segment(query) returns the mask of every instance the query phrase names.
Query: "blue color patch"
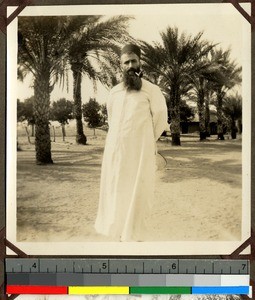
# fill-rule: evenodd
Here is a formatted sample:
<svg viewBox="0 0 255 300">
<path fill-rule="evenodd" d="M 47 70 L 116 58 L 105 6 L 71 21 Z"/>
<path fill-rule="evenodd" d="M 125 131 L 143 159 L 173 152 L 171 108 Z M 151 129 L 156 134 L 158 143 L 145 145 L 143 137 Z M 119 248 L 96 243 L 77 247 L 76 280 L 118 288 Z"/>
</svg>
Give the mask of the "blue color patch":
<svg viewBox="0 0 255 300">
<path fill-rule="evenodd" d="M 249 286 L 235 286 L 231 287 L 192 287 L 192 294 L 229 294 L 229 295 L 233 294 L 237 294 L 241 295 L 241 294 L 245 295 L 249 294 Z"/>
</svg>

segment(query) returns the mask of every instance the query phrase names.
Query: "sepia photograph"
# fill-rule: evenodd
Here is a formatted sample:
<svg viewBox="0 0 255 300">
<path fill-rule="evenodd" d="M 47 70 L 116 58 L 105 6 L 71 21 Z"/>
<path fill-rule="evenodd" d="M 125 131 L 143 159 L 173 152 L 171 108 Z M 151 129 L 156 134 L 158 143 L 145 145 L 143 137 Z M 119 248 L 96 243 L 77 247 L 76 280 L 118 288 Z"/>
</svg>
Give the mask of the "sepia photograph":
<svg viewBox="0 0 255 300">
<path fill-rule="evenodd" d="M 7 238 L 25 253 L 33 255 L 178 255 L 230 254 L 250 236 L 251 65 L 251 38 L 250 25 L 231 3 L 205 4 L 164 4 L 45 6 L 26 7 L 8 27 L 7 48 Z M 251 5 L 245 3 L 244 7 L 248 13 Z M 8 7 L 9 15 L 16 8 Z"/>
</svg>

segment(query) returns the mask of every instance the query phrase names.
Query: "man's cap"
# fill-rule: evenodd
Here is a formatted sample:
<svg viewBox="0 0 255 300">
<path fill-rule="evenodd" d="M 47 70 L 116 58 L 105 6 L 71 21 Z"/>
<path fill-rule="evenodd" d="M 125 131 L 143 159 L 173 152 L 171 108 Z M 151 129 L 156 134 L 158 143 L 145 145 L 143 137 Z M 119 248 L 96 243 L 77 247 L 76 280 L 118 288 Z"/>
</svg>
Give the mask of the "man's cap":
<svg viewBox="0 0 255 300">
<path fill-rule="evenodd" d="M 141 51 L 139 47 L 137 45 L 133 44 L 128 44 L 124 46 L 121 51 L 121 55 L 128 53 L 135 53 L 140 59 L 141 55 Z"/>
</svg>

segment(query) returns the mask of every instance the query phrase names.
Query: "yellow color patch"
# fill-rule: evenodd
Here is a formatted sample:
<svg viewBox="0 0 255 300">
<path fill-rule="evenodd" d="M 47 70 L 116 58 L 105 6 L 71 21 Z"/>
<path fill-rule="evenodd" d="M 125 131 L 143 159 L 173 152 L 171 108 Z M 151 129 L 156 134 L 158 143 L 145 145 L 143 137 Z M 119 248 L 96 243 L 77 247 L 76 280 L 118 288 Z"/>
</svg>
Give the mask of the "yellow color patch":
<svg viewBox="0 0 255 300">
<path fill-rule="evenodd" d="M 129 287 L 119 286 L 116 287 L 112 286 L 69 286 L 68 289 L 68 294 L 73 295 L 86 295 L 91 294 L 89 295 L 96 294 L 114 294 L 125 295 L 129 294 Z"/>
</svg>

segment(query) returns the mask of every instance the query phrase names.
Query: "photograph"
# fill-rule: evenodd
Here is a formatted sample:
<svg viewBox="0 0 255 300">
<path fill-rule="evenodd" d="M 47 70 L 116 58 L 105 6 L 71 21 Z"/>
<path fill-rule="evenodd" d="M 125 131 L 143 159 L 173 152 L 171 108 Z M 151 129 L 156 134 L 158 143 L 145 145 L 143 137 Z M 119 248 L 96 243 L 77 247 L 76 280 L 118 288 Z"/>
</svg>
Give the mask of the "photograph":
<svg viewBox="0 0 255 300">
<path fill-rule="evenodd" d="M 229 255 L 250 237 L 251 220 L 250 215 L 251 197 L 251 30 L 249 22 L 229 3 L 184 4 L 139 4 L 107 5 L 27 6 L 7 28 L 7 174 L 6 178 L 7 200 L 7 239 L 27 254 L 35 255 Z M 251 5 L 247 3 L 242 6 L 249 14 Z M 16 7 L 8 7 L 9 16 Z"/>
</svg>

